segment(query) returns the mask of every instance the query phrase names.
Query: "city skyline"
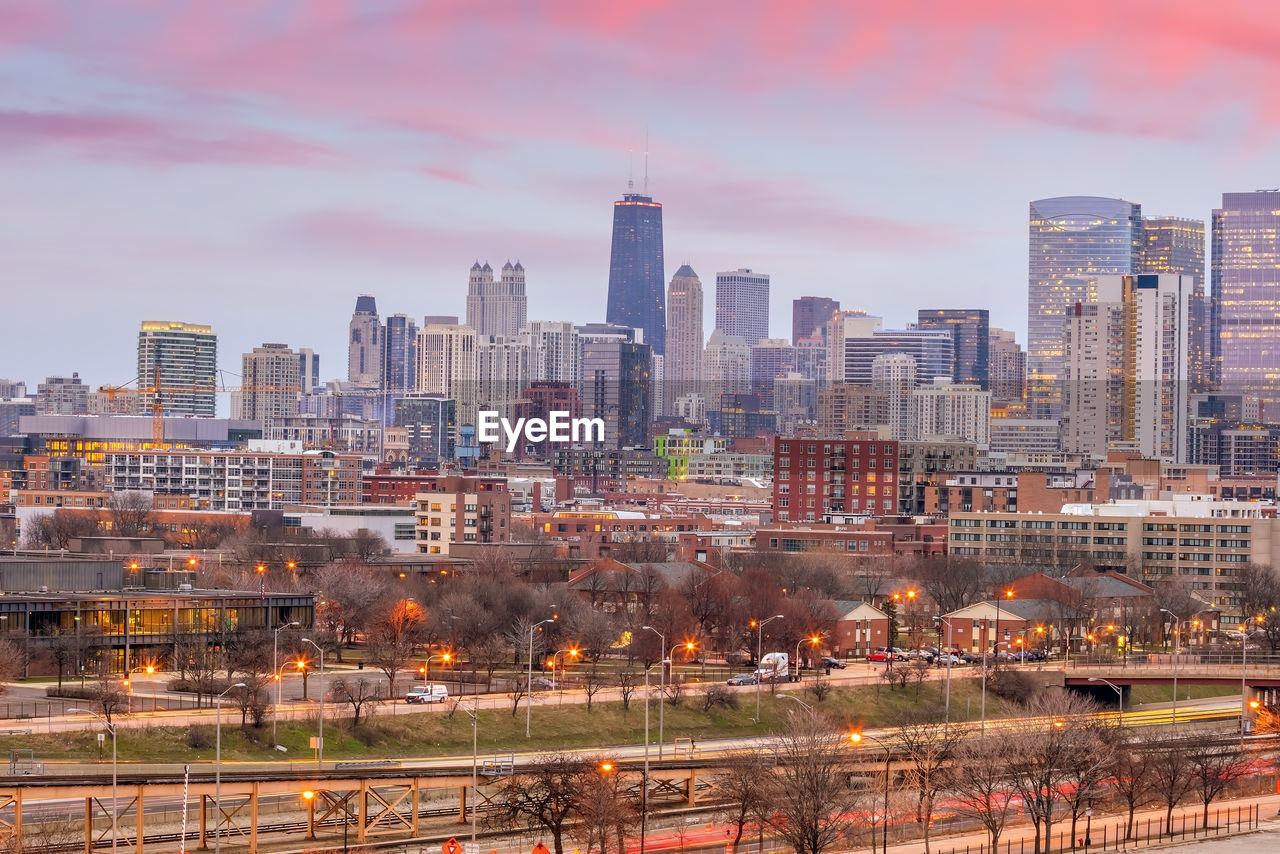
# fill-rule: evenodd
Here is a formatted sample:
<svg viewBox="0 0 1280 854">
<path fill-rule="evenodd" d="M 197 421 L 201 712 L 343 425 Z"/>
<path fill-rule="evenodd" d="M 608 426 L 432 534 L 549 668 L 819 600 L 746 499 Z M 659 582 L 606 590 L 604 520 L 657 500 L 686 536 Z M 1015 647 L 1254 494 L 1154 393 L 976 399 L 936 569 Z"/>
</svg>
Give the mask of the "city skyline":
<svg viewBox="0 0 1280 854">
<path fill-rule="evenodd" d="M 1 180 L 23 209 L 7 226 L 6 259 L 16 313 L 38 313 L 43 292 L 66 293 L 77 308 L 64 322 L 65 346 L 0 346 L 0 372 L 29 382 L 79 371 L 89 385 L 118 384 L 133 376 L 131 333 L 142 318 L 181 316 L 219 330 L 224 369 L 265 341 L 322 354 L 326 379 L 340 376 L 342 323 L 354 296 L 367 292 L 409 315 L 465 312 L 458 271 L 498 246 L 530 267 L 529 318 L 586 322 L 603 319 L 609 250 L 608 207 L 640 173 L 649 129 L 649 192 L 665 204 L 666 280 L 682 262 L 703 270 L 764 269 L 773 275 L 770 336 L 783 337 L 791 299 L 818 292 L 902 326 L 922 307 L 973 305 L 972 293 L 990 294 L 991 324 L 1025 337 L 1025 213 L 1028 200 L 1080 193 L 1140 200 L 1145 211 L 1207 221 L 1223 195 L 1272 185 L 1280 160 L 1265 144 L 1280 118 L 1275 95 L 1264 88 L 1275 27 L 1242 4 L 1091 6 L 1055 11 L 985 7 L 925 15 L 913 8 L 868 8 L 856 17 L 821 3 L 726 20 L 712 5 L 693 11 L 639 5 L 626 12 L 569 4 L 542 17 L 520 11 L 435 6 L 429 21 L 414 4 L 386 2 L 349 12 L 267 5 L 259 16 L 224 8 L 136 13 L 105 6 L 44 4 L 14 8 L 0 61 L 15 86 L 1 97 L 0 134 L 11 152 Z M 511 62 L 469 64 L 465 86 L 444 86 L 481 33 L 498 56 L 521 56 L 519 86 Z"/>
</svg>

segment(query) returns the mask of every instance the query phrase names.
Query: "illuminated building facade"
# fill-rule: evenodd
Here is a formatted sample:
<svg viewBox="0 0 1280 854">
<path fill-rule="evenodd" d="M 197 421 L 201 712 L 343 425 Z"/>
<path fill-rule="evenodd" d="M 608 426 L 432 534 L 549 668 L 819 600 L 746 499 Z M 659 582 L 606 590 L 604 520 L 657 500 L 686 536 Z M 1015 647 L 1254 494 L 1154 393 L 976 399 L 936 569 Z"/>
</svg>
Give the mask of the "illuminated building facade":
<svg viewBox="0 0 1280 854">
<path fill-rule="evenodd" d="M 1267 190 L 1248 193 L 1224 193 L 1222 207 L 1212 212 L 1212 328 L 1211 343 L 1215 345 L 1214 362 L 1219 388 L 1222 392 L 1254 394 L 1273 404 L 1280 399 L 1280 191 Z M 1273 420 L 1264 412 L 1263 420 Z"/>
<path fill-rule="evenodd" d="M 649 196 L 627 192 L 623 200 L 614 202 L 613 232 L 607 298 L 606 319 L 608 323 L 643 330 L 643 343 L 647 344 L 655 355 L 665 355 L 665 332 L 664 271 L 662 206 Z"/>
<path fill-rule="evenodd" d="M 1143 256 L 1141 262 L 1141 272 L 1157 274 L 1178 274 L 1192 279 L 1192 289 L 1188 304 L 1188 376 L 1192 391 L 1206 391 L 1211 382 L 1208 302 L 1204 290 L 1206 255 L 1205 225 L 1203 221 L 1172 217 L 1149 217 L 1144 219 L 1143 232 Z"/>
<path fill-rule="evenodd" d="M 1029 264 L 1027 366 L 1030 388 L 1037 398 L 1031 401 L 1033 414 L 1056 417 L 1060 409 L 1060 388 L 1063 354 L 1063 331 L 1068 309 L 1078 303 L 1087 303 L 1095 300 L 1096 279 L 1100 275 L 1126 275 L 1140 271 L 1143 229 L 1141 205 L 1120 199 L 1074 196 L 1031 201 L 1029 213 Z"/>
<path fill-rule="evenodd" d="M 216 407 L 217 338 L 210 326 L 172 321 L 144 321 L 139 332 L 137 351 L 137 383 L 141 391 L 140 402 L 143 412 L 151 412 L 158 395 L 164 415 L 214 418 Z"/>
<path fill-rule="evenodd" d="M 989 311 L 985 309 L 920 309 L 918 313 L 917 329 L 948 330 L 952 332 L 955 350 L 955 362 L 952 376 L 953 382 L 978 386 L 983 390 L 989 390 L 989 350 L 990 340 Z"/>
</svg>

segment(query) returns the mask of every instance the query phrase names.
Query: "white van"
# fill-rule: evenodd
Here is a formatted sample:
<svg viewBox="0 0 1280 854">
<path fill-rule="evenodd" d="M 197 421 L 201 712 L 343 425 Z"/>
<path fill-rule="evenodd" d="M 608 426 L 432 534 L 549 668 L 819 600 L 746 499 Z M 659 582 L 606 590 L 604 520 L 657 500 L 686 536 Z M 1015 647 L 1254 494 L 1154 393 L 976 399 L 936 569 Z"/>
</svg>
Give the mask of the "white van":
<svg viewBox="0 0 1280 854">
<path fill-rule="evenodd" d="M 439 703 L 446 702 L 449 696 L 446 685 L 435 683 L 411 687 L 405 698 L 406 703 Z"/>
</svg>

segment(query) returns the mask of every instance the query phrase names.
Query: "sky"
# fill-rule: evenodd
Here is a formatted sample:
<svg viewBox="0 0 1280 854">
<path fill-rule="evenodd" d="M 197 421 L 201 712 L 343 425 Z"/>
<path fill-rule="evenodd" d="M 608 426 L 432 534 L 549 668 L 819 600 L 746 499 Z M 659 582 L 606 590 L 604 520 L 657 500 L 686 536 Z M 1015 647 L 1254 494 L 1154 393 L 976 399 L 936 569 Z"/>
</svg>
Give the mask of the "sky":
<svg viewBox="0 0 1280 854">
<path fill-rule="evenodd" d="M 527 269 L 530 320 L 603 320 L 613 201 L 648 168 L 648 190 L 664 207 L 667 277 L 689 262 L 703 279 L 710 333 L 715 271 L 747 267 L 772 274 L 772 335 L 790 337 L 790 300 L 805 294 L 831 296 L 902 327 L 922 308 L 991 308 L 993 325 L 1026 331 L 1027 202 L 1056 195 L 1103 195 L 1141 202 L 1145 213 L 1207 219 L 1223 193 L 1280 186 L 1280 10 L 1257 2 L 879 2 L 598 0 L 555 2 L 360 0 L 164 0 L 0 0 L 0 373 L 35 383 L 77 370 L 90 385 L 126 383 L 135 375 L 137 325 L 147 319 L 209 323 L 219 335 L 219 363 L 235 385 L 240 354 L 265 341 L 315 349 L 325 378 L 346 377 L 346 327 L 358 293 L 374 294 L 381 314 L 462 314 L 470 263 L 521 261 Z"/>
</svg>

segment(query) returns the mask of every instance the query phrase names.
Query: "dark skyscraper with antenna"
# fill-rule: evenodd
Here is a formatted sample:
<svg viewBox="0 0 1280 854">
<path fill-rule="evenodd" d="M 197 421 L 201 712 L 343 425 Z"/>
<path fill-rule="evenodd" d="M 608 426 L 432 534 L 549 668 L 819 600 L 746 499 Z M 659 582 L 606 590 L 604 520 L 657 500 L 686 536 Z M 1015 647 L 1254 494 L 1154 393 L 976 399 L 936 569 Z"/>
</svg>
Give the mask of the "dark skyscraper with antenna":
<svg viewBox="0 0 1280 854">
<path fill-rule="evenodd" d="M 665 322 L 662 206 L 647 195 L 630 192 L 631 186 L 623 199 L 614 203 L 613 233 L 607 301 L 606 320 L 610 323 L 642 329 L 644 343 L 649 345 L 654 355 L 665 355 Z"/>
</svg>

